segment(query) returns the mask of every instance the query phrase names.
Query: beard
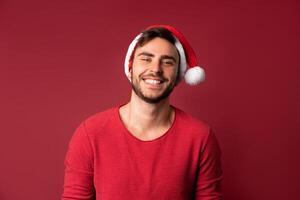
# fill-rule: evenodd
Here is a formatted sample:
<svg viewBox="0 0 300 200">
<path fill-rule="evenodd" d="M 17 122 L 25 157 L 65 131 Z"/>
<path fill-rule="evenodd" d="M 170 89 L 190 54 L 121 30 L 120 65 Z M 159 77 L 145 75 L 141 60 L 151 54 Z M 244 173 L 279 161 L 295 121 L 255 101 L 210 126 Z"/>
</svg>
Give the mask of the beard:
<svg viewBox="0 0 300 200">
<path fill-rule="evenodd" d="M 146 102 L 151 104 L 155 104 L 160 102 L 162 100 L 166 99 L 170 95 L 174 88 L 176 84 L 176 80 L 173 81 L 169 83 L 169 84 L 161 94 L 157 96 L 152 97 L 150 96 L 146 96 L 143 92 L 137 79 L 136 78 L 132 78 L 131 84 L 132 88 L 136 95 Z M 163 78 L 163 79 L 165 78 L 161 77 L 159 78 Z M 139 79 L 142 80 L 142 78 Z M 131 77 L 133 77 L 132 75 Z"/>
</svg>

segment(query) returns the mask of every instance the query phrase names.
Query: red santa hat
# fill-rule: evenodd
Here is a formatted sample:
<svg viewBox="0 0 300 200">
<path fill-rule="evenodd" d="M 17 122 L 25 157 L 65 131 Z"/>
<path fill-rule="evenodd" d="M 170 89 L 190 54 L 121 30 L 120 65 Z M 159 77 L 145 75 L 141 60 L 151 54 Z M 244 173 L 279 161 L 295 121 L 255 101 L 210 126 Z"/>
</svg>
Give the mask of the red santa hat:
<svg viewBox="0 0 300 200">
<path fill-rule="evenodd" d="M 179 53 L 180 59 L 180 79 L 184 79 L 187 84 L 191 85 L 195 85 L 205 80 L 205 74 L 204 69 L 198 66 L 198 62 L 194 51 L 185 38 L 184 35 L 172 26 L 168 25 L 151 25 L 153 26 L 149 26 L 146 30 L 154 28 L 160 28 L 158 27 L 164 28 L 170 31 L 175 39 L 175 46 L 177 49 Z M 136 45 L 139 39 L 142 35 L 142 33 L 138 34 L 129 46 L 125 59 L 125 63 L 124 65 L 125 69 L 125 73 L 128 78 L 130 71 L 129 73 L 130 66 L 131 68 L 132 62 L 133 52 L 135 51 Z"/>
</svg>

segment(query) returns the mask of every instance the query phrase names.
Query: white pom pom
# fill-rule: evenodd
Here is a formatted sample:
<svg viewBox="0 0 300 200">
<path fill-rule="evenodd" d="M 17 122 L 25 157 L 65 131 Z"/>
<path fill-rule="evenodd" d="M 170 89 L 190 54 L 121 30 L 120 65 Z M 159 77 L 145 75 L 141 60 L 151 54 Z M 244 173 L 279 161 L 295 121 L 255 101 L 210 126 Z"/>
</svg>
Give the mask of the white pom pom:
<svg viewBox="0 0 300 200">
<path fill-rule="evenodd" d="M 190 85 L 195 85 L 205 80 L 205 74 L 204 69 L 198 66 L 196 66 L 191 68 L 190 68 L 186 71 L 185 76 L 185 82 Z"/>
</svg>

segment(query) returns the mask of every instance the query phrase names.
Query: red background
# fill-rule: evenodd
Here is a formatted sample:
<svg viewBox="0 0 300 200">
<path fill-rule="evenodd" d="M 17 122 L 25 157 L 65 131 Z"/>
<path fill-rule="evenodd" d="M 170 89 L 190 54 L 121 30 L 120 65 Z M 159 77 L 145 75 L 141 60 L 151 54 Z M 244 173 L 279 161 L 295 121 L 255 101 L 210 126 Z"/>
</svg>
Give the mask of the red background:
<svg viewBox="0 0 300 200">
<path fill-rule="evenodd" d="M 48 200 L 59 199 L 62 192 L 64 169 L 63 163 L 68 143 L 73 132 L 82 120 L 95 113 L 120 103 L 126 102 L 129 98 L 130 88 L 123 71 L 123 63 L 127 47 L 136 34 L 149 25 L 159 23 L 172 24 L 182 31 L 195 49 L 201 65 L 206 69 L 207 80 L 199 86 L 191 87 L 181 84 L 173 93 L 172 104 L 206 121 L 214 129 L 223 151 L 224 191 L 225 200 L 267 200 L 297 199 L 299 187 L 299 121 L 299 58 L 300 4 L 296 1 L 163 1 L 82 1 L 78 0 L 52 1 L 31 0 L 25 1 L 0 1 L 0 70 L 1 100 L 0 104 L 1 116 L 0 155 L 0 200 Z"/>
</svg>

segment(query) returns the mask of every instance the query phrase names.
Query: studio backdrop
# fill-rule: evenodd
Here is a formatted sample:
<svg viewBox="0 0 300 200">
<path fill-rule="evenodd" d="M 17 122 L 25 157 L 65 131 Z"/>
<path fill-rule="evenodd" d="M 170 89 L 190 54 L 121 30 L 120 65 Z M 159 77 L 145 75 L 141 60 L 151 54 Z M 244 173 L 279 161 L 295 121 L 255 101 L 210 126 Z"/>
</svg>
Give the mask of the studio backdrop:
<svg viewBox="0 0 300 200">
<path fill-rule="evenodd" d="M 64 1 L 30 0 L 1 0 L 0 5 L 0 85 L 1 89 L 0 106 L 1 116 L 0 151 L 0 200 L 50 200 L 59 199 L 63 191 L 64 159 L 70 138 L 81 121 L 93 114 L 128 101 L 131 89 L 123 69 L 125 54 L 129 44 L 136 35 L 147 26 L 154 24 L 171 24 L 183 32 L 195 51 L 200 64 L 206 71 L 206 81 L 196 87 L 191 87 L 182 82 L 175 90 L 171 99 L 171 103 L 208 123 L 215 132 L 222 150 L 223 184 L 224 199 L 233 200 L 270 200 L 297 199 L 299 186 L 298 182 L 300 165 L 299 158 L 299 66 L 300 4 L 294 0 L 276 1 L 158 1 L 91 1 L 69 0 Z"/>
</svg>

